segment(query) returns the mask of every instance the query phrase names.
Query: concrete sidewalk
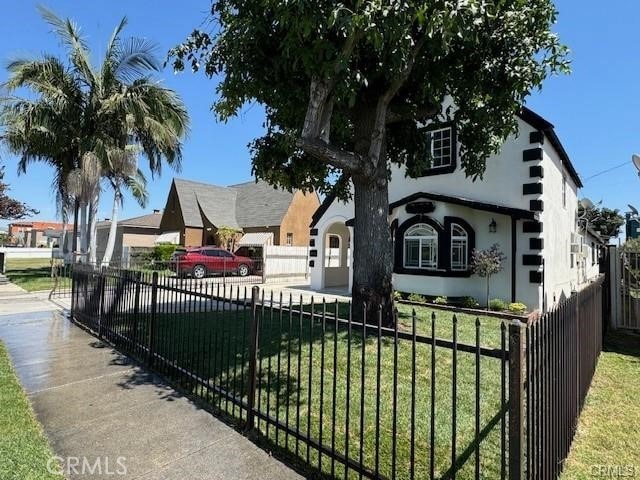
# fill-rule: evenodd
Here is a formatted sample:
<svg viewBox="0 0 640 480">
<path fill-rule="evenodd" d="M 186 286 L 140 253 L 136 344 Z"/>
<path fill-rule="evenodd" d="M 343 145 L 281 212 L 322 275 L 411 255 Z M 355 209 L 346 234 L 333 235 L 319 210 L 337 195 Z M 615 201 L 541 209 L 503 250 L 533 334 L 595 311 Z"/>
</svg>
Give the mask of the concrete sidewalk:
<svg viewBox="0 0 640 480">
<path fill-rule="evenodd" d="M 100 462 L 103 474 L 79 474 L 64 472 L 71 478 L 184 479 L 276 479 L 301 478 L 298 474 L 271 457 L 235 430 L 217 419 L 171 388 L 154 375 L 135 365 L 128 359 L 72 324 L 46 299 L 3 285 L 0 290 L 0 338 L 7 346 L 17 372 L 56 454 L 61 457 L 85 458 L 91 465 Z M 126 466 L 126 475 L 112 474 L 122 472 L 122 465 Z M 110 474 L 104 472 L 107 460 Z"/>
</svg>

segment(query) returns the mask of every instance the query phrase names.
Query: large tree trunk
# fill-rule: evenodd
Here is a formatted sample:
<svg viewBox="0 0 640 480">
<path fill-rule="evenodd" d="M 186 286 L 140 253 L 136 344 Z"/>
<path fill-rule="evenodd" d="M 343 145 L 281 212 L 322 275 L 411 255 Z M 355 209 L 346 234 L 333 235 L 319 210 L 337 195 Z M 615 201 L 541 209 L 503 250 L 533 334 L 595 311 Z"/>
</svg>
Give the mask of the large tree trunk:
<svg viewBox="0 0 640 480">
<path fill-rule="evenodd" d="M 109 233 L 106 246 L 104 255 L 102 261 L 102 266 L 107 266 L 110 264 L 114 248 L 117 229 L 117 221 L 119 206 L 120 205 L 122 196 L 118 188 L 114 189 L 114 199 L 112 209 L 111 221 Z"/>
<path fill-rule="evenodd" d="M 393 298 L 392 275 L 393 263 L 391 235 L 388 220 L 388 183 L 386 174 L 378 178 L 370 179 L 358 177 L 353 177 L 354 191 L 355 218 L 353 245 L 353 278 L 352 295 L 354 320 L 360 321 L 366 316 L 367 323 L 378 324 L 378 315 L 382 315 L 382 326 L 393 326 Z"/>
</svg>

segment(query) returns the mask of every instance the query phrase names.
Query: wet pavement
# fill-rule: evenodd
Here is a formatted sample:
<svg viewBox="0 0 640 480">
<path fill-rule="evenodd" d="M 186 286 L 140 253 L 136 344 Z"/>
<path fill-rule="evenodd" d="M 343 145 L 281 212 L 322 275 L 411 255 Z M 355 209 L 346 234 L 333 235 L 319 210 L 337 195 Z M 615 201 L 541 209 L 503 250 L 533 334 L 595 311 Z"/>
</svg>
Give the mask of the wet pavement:
<svg viewBox="0 0 640 480">
<path fill-rule="evenodd" d="M 66 477 L 73 478 L 179 479 L 284 479 L 301 477 L 240 434 L 171 388 L 158 377 L 144 370 L 119 353 L 71 323 L 56 305 L 39 296 L 3 284 L 0 288 L 0 339 L 7 347 L 19 377 L 56 455 L 62 458 Z"/>
</svg>

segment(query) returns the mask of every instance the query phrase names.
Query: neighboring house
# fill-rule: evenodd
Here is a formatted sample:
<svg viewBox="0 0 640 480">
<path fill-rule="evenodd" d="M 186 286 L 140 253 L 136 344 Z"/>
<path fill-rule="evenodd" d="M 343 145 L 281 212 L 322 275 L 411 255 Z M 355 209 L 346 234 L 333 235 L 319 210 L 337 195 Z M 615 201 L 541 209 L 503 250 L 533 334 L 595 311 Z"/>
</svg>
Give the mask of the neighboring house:
<svg viewBox="0 0 640 480">
<path fill-rule="evenodd" d="M 485 249 L 497 242 L 506 257 L 503 271 L 491 278 L 491 297 L 523 302 L 531 309 L 542 309 L 568 296 L 597 274 L 598 254 L 591 263 L 590 253 L 578 259 L 597 240 L 589 234 L 587 248 L 579 251 L 582 240 L 577 222 L 578 190 L 583 184 L 554 130 L 553 125 L 529 109 L 524 107 L 518 119 L 519 133 L 508 138 L 499 153 L 487 159 L 485 177 L 474 182 L 464 174 L 458 156 L 459 148 L 454 125 L 431 130 L 433 166 L 414 178 L 406 176 L 404 167 L 392 166 L 389 188 L 389 223 L 394 243 L 394 288 L 400 291 L 453 297 L 472 296 L 484 302 L 485 282 L 471 272 L 471 253 L 474 248 Z M 311 222 L 311 288 L 343 287 L 346 291 L 352 284 L 351 242 L 354 210 L 352 202 L 344 203 L 328 195 Z M 589 268 L 579 268 L 583 260 Z"/>
<path fill-rule="evenodd" d="M 116 236 L 114 249 L 111 262 L 118 263 L 128 258 L 122 258 L 124 253 L 126 257 L 127 249 L 138 248 L 150 248 L 154 246 L 160 234 L 160 224 L 162 217 L 162 212 L 154 209 L 153 213 L 141 216 L 121 220 L 117 222 Z M 97 256 L 98 260 L 102 259 L 104 255 L 107 243 L 111 222 L 107 220 L 97 223 Z"/>
<path fill-rule="evenodd" d="M 320 203 L 316 193 L 304 193 L 298 189 L 293 192 L 275 188 L 263 181 L 252 181 L 226 187 L 174 178 L 171 187 L 160 226 L 162 233 L 177 232 L 180 238 L 180 244 L 187 247 L 193 247 L 205 245 L 220 245 L 216 233 L 218 228 L 227 227 L 241 229 L 247 238 L 245 243 L 241 240 L 236 245 L 255 245 L 256 240 L 278 245 L 307 246 L 309 242 L 309 222 Z"/>
<path fill-rule="evenodd" d="M 8 224 L 8 233 L 11 243 L 18 246 L 27 247 L 51 247 L 57 243 L 64 225 L 64 223 L 48 221 L 20 221 Z M 67 224 L 67 230 L 70 234 L 73 229 L 73 225 Z"/>
</svg>

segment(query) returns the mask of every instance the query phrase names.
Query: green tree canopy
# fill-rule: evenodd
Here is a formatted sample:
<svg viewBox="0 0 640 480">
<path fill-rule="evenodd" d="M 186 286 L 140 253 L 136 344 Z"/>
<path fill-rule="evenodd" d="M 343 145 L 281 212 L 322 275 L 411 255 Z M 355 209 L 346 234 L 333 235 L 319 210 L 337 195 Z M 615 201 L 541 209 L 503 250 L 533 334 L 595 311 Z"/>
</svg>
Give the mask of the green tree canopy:
<svg viewBox="0 0 640 480">
<path fill-rule="evenodd" d="M 608 239 L 619 236 L 620 229 L 625 223 L 625 219 L 620 213 L 619 209 L 611 209 L 604 207 L 594 206 L 586 209 L 579 205 L 579 216 L 587 221 L 589 226 L 600 233 L 602 237 Z"/>
<path fill-rule="evenodd" d="M 355 207 L 353 296 L 356 310 L 362 302 L 381 303 L 390 318 L 391 306 L 391 242 L 387 218 L 389 162 L 406 165 L 411 173 L 430 163 L 430 143 L 423 131 L 426 122 L 454 122 L 459 136 L 461 165 L 469 177 L 482 177 L 487 157 L 498 150 L 507 136 L 518 128 L 516 116 L 529 92 L 539 87 L 550 72 L 567 71 L 566 51 L 551 28 L 557 17 L 552 0 L 525 0 L 452 2 L 445 0 L 413 1 L 346 1 L 312 0 L 289 2 L 274 0 L 216 0 L 211 9 L 213 31 L 195 30 L 184 43 L 170 51 L 175 69 L 204 69 L 209 76 L 220 78 L 213 109 L 222 121 L 234 117 L 247 102 L 257 102 L 266 108 L 266 133 L 251 144 L 255 174 L 276 185 L 332 192 L 343 198 L 353 194 Z"/>
</svg>

